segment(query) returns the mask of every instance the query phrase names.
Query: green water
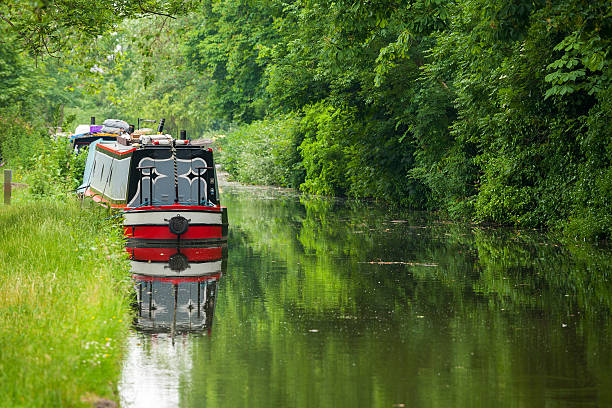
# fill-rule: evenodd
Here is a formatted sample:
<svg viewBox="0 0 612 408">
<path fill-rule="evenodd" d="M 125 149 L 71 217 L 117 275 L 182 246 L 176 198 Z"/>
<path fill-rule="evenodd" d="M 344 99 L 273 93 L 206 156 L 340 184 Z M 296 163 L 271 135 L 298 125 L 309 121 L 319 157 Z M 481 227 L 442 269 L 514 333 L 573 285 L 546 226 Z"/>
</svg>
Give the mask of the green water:
<svg viewBox="0 0 612 408">
<path fill-rule="evenodd" d="M 612 253 L 608 250 L 559 245 L 539 233 L 480 228 L 444 222 L 419 213 L 395 213 L 384 208 L 358 203 L 301 199 L 291 194 L 270 190 L 225 187 L 222 203 L 228 207 L 230 227 L 226 272 L 219 278 L 212 326 L 200 333 L 171 335 L 134 332 L 130 339 L 120 392 L 123 406 L 142 407 L 597 407 L 612 406 L 612 333 L 610 323 L 612 296 Z"/>
</svg>

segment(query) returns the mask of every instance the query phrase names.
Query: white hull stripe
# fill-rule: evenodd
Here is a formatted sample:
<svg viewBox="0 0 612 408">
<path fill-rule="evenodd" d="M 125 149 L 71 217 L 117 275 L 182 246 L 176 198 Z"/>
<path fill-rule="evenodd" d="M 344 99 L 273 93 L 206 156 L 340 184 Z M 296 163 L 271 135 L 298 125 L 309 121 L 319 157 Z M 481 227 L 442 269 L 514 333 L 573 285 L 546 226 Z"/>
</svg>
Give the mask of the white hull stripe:
<svg viewBox="0 0 612 408">
<path fill-rule="evenodd" d="M 222 264 L 222 260 L 217 261 L 200 263 L 190 263 L 188 268 L 180 272 L 174 271 L 168 267 L 168 263 L 154 262 L 131 261 L 131 273 L 145 276 L 168 277 L 191 277 L 207 275 L 221 272 Z"/>
<path fill-rule="evenodd" d="M 187 219 L 191 225 L 196 224 L 222 225 L 222 213 L 212 213 L 181 211 L 156 211 L 154 212 L 128 212 L 124 213 L 124 225 L 168 225 L 168 220 L 175 216 L 180 215 Z"/>
</svg>

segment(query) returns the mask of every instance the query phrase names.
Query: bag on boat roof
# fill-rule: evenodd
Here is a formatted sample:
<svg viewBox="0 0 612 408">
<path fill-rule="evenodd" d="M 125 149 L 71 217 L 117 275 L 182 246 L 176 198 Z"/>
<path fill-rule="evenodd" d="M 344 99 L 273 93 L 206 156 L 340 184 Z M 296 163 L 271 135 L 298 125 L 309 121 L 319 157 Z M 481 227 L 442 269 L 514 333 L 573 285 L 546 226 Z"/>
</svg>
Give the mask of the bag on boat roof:
<svg viewBox="0 0 612 408">
<path fill-rule="evenodd" d="M 103 121 L 103 126 L 110 128 L 118 128 L 124 131 L 128 131 L 129 127 L 128 123 L 122 120 L 116 119 L 107 119 Z"/>
<path fill-rule="evenodd" d="M 103 126 L 101 130 L 102 133 L 108 133 L 121 134 L 123 130 L 121 128 L 115 127 Z"/>
<path fill-rule="evenodd" d="M 77 126 L 74 132 L 75 135 L 85 134 L 90 132 L 90 125 L 86 125 L 82 124 Z"/>
</svg>

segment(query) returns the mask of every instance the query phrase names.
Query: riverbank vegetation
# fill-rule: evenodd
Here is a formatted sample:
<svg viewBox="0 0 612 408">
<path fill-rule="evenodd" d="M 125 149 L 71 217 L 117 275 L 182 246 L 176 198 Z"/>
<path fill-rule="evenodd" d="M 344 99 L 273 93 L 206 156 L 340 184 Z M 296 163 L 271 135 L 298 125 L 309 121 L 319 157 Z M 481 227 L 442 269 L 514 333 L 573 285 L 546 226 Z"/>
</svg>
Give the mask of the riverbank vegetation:
<svg viewBox="0 0 612 408">
<path fill-rule="evenodd" d="M 87 91 L 93 91 L 100 78 L 96 63 L 103 67 L 104 56 L 98 60 L 90 58 L 97 42 L 104 43 L 104 35 L 126 17 L 175 13 L 180 1 L 122 2 L 99 1 L 75 4 L 68 2 L 25 2 L 8 0 L 0 4 L 0 163 L 13 171 L 13 180 L 21 185 L 14 193 L 11 206 L 0 206 L 0 395 L 0 407 L 115 406 L 124 345 L 130 323 L 131 282 L 121 228 L 108 219 L 108 212 L 98 206 L 77 200 L 73 191 L 81 181 L 86 154 L 74 155 L 66 137 L 52 136 L 62 128 L 73 127 L 75 117 L 67 110 L 85 103 Z"/>
<path fill-rule="evenodd" d="M 318 2 L 234 1 L 204 2 L 198 11 L 166 26 L 143 50 L 133 46 L 125 55 L 147 67 L 128 79 L 113 77 L 114 89 L 123 89 L 123 100 L 113 110 L 130 115 L 167 106 L 176 122 L 192 127 L 182 118 L 195 111 L 204 125 L 227 135 L 222 144 L 224 164 L 239 181 L 296 187 L 307 193 L 377 199 L 400 206 L 441 211 L 451 216 L 479 222 L 564 230 L 570 238 L 607 239 L 612 234 L 612 156 L 610 63 L 612 7 L 609 2 L 559 1 L 391 1 L 370 3 L 355 1 Z M 130 25 L 130 32 L 151 33 L 155 24 Z M 170 51 L 163 44 L 179 44 Z"/>
<path fill-rule="evenodd" d="M 109 221 L 107 210 L 86 201 L 79 202 L 72 191 L 81 177 L 85 155 L 75 156 L 65 140 L 53 138 L 27 124 L 17 121 L 7 128 L 2 140 L 3 152 L 7 165 L 15 169 L 13 181 L 18 181 L 22 186 L 14 191 L 10 206 L 0 205 L 0 379 L 1 407 L 91 406 L 104 400 L 117 400 L 116 390 L 123 354 L 123 346 L 130 322 L 129 299 L 130 287 L 128 267 L 120 228 Z M 28 136 L 28 143 L 24 143 L 24 136 Z"/>
<path fill-rule="evenodd" d="M 172 18 L 157 14 L 144 19 L 123 21 L 95 40 L 95 51 L 88 49 L 86 62 L 50 76 L 67 81 L 64 89 L 91 90 L 87 97 L 66 92 L 63 113 L 76 115 L 81 122 L 93 115 L 128 118 L 165 116 L 168 130 L 186 129 L 193 138 L 211 131 L 221 135 L 222 161 L 238 181 L 296 187 L 308 193 L 380 200 L 398 206 L 439 211 L 450 217 L 488 223 L 560 230 L 573 239 L 606 240 L 612 236 L 612 104 L 610 63 L 612 7 L 608 1 L 562 0 L 558 1 L 418 0 L 291 2 L 222 0 L 189 2 L 191 12 Z"/>
<path fill-rule="evenodd" d="M 207 24 L 194 32 L 186 46 L 186 58 L 197 67 L 201 67 L 226 88 L 249 88 L 253 91 L 237 109 L 223 110 L 229 119 L 250 115 L 252 128 L 261 126 L 257 106 L 271 106 L 265 113 L 284 121 L 276 112 L 294 111 L 300 114 L 299 126 L 286 139 L 298 154 L 297 162 L 286 161 L 297 176 L 295 186 L 309 193 L 377 198 L 415 208 L 441 209 L 453 217 L 467 217 L 478 221 L 534 227 L 560 226 L 572 237 L 605 238 L 612 232 L 611 174 L 612 140 L 610 93 L 610 43 L 612 7 L 606 2 L 483 1 L 388 1 L 372 3 L 341 1 L 322 7 L 311 3 L 277 9 L 266 2 L 244 14 L 244 8 L 225 2 L 207 10 Z M 251 148 L 242 136 L 249 131 L 239 130 L 236 137 L 226 139 L 230 145 Z M 259 20 L 274 15 L 270 30 L 263 33 Z M 214 75 L 225 69 L 230 75 Z M 242 39 L 237 47 L 234 37 Z"/>
<path fill-rule="evenodd" d="M 0 407 L 92 406 L 105 400 L 117 400 L 116 390 L 123 354 L 123 344 L 129 328 L 129 278 L 121 231 L 106 219 L 108 215 L 103 209 L 79 202 L 72 192 L 82 177 L 85 155 L 74 155 L 66 139 L 50 137 L 50 130 L 60 122 L 59 112 L 53 98 L 59 92 L 53 91 L 54 81 L 50 84 L 43 80 L 49 67 L 42 64 L 36 69 L 24 56 L 3 45 L 0 54 L 0 71 L 4 91 L 0 97 L 0 150 L 4 167 L 13 169 L 13 181 L 21 185 L 14 189 L 10 206 L 0 205 L 0 395 Z M 64 116 L 63 123 L 71 119 Z"/>
<path fill-rule="evenodd" d="M 23 406 L 90 406 L 101 398 L 116 399 L 116 388 L 123 356 L 122 347 L 129 325 L 129 276 L 120 233 L 104 220 L 103 212 L 96 208 L 82 209 L 76 200 L 26 200 L 22 197 L 21 203 L 0 208 L 0 391 L 3 395 L 0 406 L 6 407 Z"/>
</svg>

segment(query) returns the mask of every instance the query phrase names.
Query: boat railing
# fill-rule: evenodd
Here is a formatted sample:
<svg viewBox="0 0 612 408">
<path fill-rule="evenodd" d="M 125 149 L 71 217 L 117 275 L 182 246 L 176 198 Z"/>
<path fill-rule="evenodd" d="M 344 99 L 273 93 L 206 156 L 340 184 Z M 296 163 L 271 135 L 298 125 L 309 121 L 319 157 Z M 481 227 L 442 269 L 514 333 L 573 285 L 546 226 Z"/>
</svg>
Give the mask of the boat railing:
<svg viewBox="0 0 612 408">
<path fill-rule="evenodd" d="M 198 205 L 202 205 L 201 192 L 201 187 L 202 173 L 202 169 L 206 172 L 215 168 L 209 166 L 205 166 L 203 167 L 196 167 L 198 178 Z M 207 202 L 209 202 L 208 199 Z"/>
<path fill-rule="evenodd" d="M 136 168 L 139 172 L 139 179 L 140 189 L 139 187 L 140 194 L 139 199 L 141 204 L 144 203 L 143 198 L 143 177 L 149 177 L 149 201 L 152 205 L 153 199 L 153 181 L 152 177 L 155 166 L 141 166 Z M 149 170 L 149 174 L 144 174 L 143 170 Z"/>
</svg>

